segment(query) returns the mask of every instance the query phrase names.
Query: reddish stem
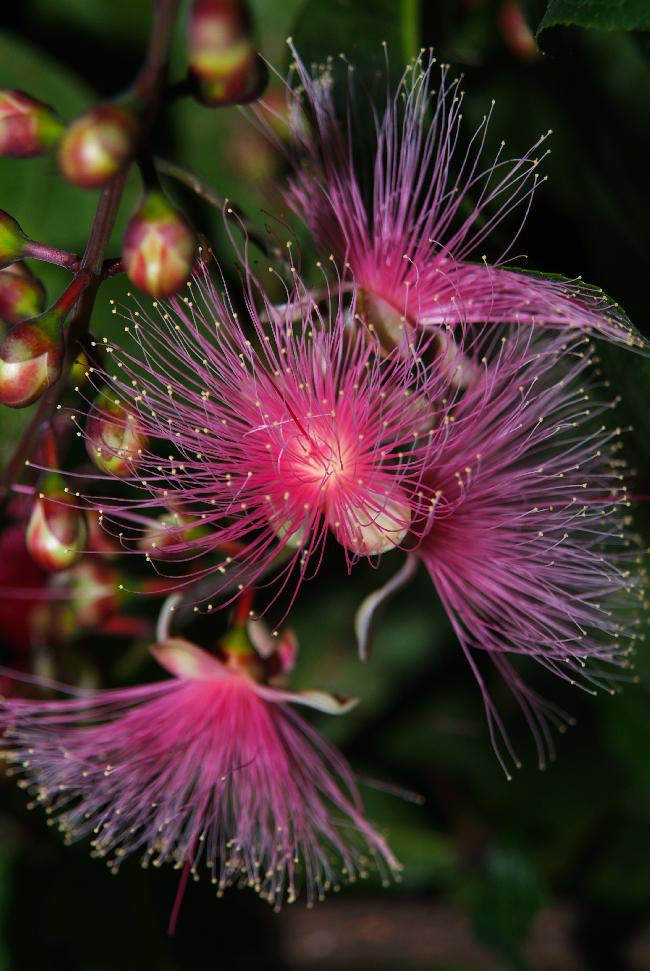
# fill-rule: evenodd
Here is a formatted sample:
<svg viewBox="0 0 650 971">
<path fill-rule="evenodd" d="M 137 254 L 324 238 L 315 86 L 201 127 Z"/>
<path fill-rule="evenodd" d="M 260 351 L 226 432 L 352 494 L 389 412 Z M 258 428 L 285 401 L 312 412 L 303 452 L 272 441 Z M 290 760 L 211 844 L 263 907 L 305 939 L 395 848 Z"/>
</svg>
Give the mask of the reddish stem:
<svg viewBox="0 0 650 971">
<path fill-rule="evenodd" d="M 253 602 L 253 592 L 250 588 L 243 591 L 236 603 L 233 618 L 235 626 L 241 626 L 245 624 L 249 618 Z"/>
<path fill-rule="evenodd" d="M 37 242 L 29 240 L 25 246 L 24 251 L 24 256 L 64 267 L 72 272 L 77 272 L 81 264 L 81 258 L 76 254 Z"/>
<path fill-rule="evenodd" d="M 74 279 L 59 297 L 51 309 L 62 317 L 65 317 L 73 308 L 88 286 L 91 280 L 91 274 L 85 270 L 78 273 Z"/>
</svg>

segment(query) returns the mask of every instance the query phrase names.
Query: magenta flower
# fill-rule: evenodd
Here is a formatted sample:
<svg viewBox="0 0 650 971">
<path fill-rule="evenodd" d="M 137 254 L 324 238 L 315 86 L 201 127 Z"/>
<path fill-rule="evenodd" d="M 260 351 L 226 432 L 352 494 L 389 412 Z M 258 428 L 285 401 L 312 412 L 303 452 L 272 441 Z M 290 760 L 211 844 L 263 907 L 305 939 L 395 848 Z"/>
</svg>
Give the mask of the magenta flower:
<svg viewBox="0 0 650 971">
<path fill-rule="evenodd" d="M 278 909 L 284 900 L 293 901 L 301 888 L 310 904 L 329 890 L 377 869 L 385 882 L 400 867 L 384 840 L 366 820 L 354 777 L 348 763 L 286 703 L 301 703 L 337 714 L 353 703 L 321 692 L 290 693 L 262 681 L 265 666 L 240 628 L 233 631 L 222 661 L 186 641 L 172 638 L 152 649 L 154 656 L 175 678 L 138 687 L 92 692 L 64 700 L 37 701 L 12 699 L 0 703 L 4 755 L 36 803 L 44 804 L 70 842 L 91 836 L 95 856 L 105 859 L 114 873 L 128 856 L 140 854 L 143 865 L 187 867 L 195 877 L 206 868 L 219 896 L 227 886 L 249 886 Z"/>
<path fill-rule="evenodd" d="M 629 498 L 624 482 L 624 462 L 619 455 L 621 427 L 609 430 L 600 419 L 611 406 L 602 383 L 591 383 L 587 372 L 594 355 L 588 339 L 578 337 L 571 343 L 520 329 L 501 339 L 488 327 L 476 352 L 484 351 L 484 372 L 457 402 L 449 435 L 442 437 L 425 484 L 437 495 L 432 525 L 417 551 L 427 568 L 482 692 L 494 746 L 503 764 L 498 735 L 502 736 L 510 756 L 517 762 L 488 689 L 481 658 L 489 658 L 504 677 L 520 705 L 535 736 L 541 765 L 554 751 L 548 725 L 563 726 L 564 713 L 541 698 L 522 681 L 518 659 L 529 657 L 568 682 L 589 688 L 607 687 L 624 677 L 638 632 L 645 580 L 638 538 L 630 531 Z"/>
<path fill-rule="evenodd" d="M 361 289 L 360 305 L 368 321 L 374 323 L 387 344 L 399 344 L 405 325 L 428 327 L 459 323 L 531 323 L 556 328 L 576 327 L 630 347 L 647 347 L 622 311 L 598 289 L 577 281 L 551 279 L 507 267 L 506 261 L 521 230 L 537 184 L 547 133 L 520 159 L 505 159 L 503 145 L 491 163 L 481 162 L 492 107 L 468 143 L 462 137 L 460 124 L 463 98 L 459 80 L 449 80 L 446 65 L 437 70 L 434 57 L 421 56 L 406 71 L 382 118 L 376 115 L 376 143 L 373 148 L 374 166 L 369 186 L 359 174 L 366 169 L 356 160 L 350 121 L 347 134 L 335 111 L 331 64 L 310 76 L 292 45 L 297 84 L 289 97 L 295 171 L 285 198 L 320 243 Z M 493 230 L 515 210 L 522 216 L 509 246 L 490 265 L 483 248 Z M 273 135 L 263 113 L 258 114 L 269 136 Z"/>
<path fill-rule="evenodd" d="M 164 549 L 165 571 L 183 583 L 208 573 L 233 589 L 263 574 L 279 555 L 285 564 L 285 579 L 295 566 L 300 577 L 317 568 L 327 533 L 332 533 L 344 549 L 348 565 L 361 556 L 371 557 L 418 540 L 431 512 L 431 500 L 421 482 L 430 454 L 431 425 L 447 411 L 448 368 L 430 368 L 413 347 L 410 356 L 384 354 L 375 335 L 364 327 L 353 327 L 353 308 L 332 310 L 329 318 L 298 287 L 282 309 L 274 308 L 252 288 L 247 295 L 247 321 L 243 321 L 205 275 L 191 286 L 192 298 L 159 305 L 151 318 L 140 308 L 126 328 L 136 345 L 133 353 L 116 347 L 109 358 L 118 365 L 113 379 L 93 373 L 94 382 L 109 382 L 110 409 L 105 394 L 86 426 L 89 453 L 104 471 L 114 471 L 131 490 L 125 499 L 111 476 L 95 477 L 97 490 L 110 481 L 111 493 L 92 497 L 107 527 L 112 520 L 124 545 L 148 543 L 147 557 L 161 561 Z M 214 551 L 223 554 L 216 565 L 197 558 Z M 263 301 L 263 312 L 254 307 L 254 296 Z M 174 514 L 156 518 L 166 508 Z M 190 566 L 181 572 L 179 559 Z"/>
</svg>

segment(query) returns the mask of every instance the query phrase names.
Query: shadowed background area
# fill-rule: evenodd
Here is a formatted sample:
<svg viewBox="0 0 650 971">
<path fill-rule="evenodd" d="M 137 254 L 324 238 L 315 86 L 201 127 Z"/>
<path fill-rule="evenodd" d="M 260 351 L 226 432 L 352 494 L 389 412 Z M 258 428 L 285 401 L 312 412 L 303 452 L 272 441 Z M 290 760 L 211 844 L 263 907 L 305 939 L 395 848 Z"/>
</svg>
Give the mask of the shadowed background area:
<svg viewBox="0 0 650 971">
<path fill-rule="evenodd" d="M 276 915 L 249 891 L 231 891 L 217 901 L 207 882 L 189 885 L 174 938 L 165 933 L 179 878 L 175 872 L 143 873 L 133 860 L 115 878 L 81 846 L 68 849 L 4 778 L 0 787 L 0 971 L 41 969 L 181 971 L 212 966 L 261 971 L 399 971 L 410 968 L 431 971 L 644 971 L 650 970 L 650 831 L 650 658 L 642 650 L 636 660 L 640 683 L 594 698 L 531 669 L 529 681 L 577 717 L 576 727 L 558 740 L 558 760 L 541 773 L 515 702 L 496 680 L 492 688 L 525 766 L 507 783 L 489 745 L 479 693 L 427 579 L 422 574 L 385 609 L 370 663 L 357 660 L 351 619 L 360 600 L 394 572 L 388 557 L 377 572 L 362 564 L 342 583 L 340 553 L 330 552 L 318 583 L 305 584 L 291 619 L 302 644 L 297 683 L 359 695 L 362 703 L 351 715 L 332 724 L 322 715 L 313 721 L 340 746 L 363 778 L 368 816 L 386 833 L 405 868 L 402 883 L 385 891 L 371 879 L 308 911 L 300 902 Z M 553 128 L 552 153 L 543 165 L 547 175 L 514 250 L 526 267 L 595 282 L 623 306 L 638 328 L 648 335 L 647 298 L 650 33 L 643 0 L 615 4 L 488 0 L 253 0 L 260 49 L 284 76 L 288 66 L 285 38 L 291 34 L 306 64 L 344 52 L 356 66 L 357 87 L 381 94 L 385 82 L 384 39 L 394 75 L 423 46 L 465 77 L 464 130 L 469 137 L 496 98 L 487 153 L 505 139 L 510 156 L 521 155 L 542 131 Z M 149 27 L 150 5 L 141 0 L 23 0 L 0 11 L 0 87 L 25 88 L 69 118 L 128 85 L 139 66 Z M 221 196 L 235 200 L 252 222 L 283 240 L 298 235 L 307 272 L 316 258 L 273 187 L 283 177 L 283 162 L 237 109 L 210 110 L 183 99 L 166 111 L 154 137 L 159 155 L 188 165 Z M 62 183 L 51 156 L 22 162 L 0 159 L 0 208 L 10 210 L 28 234 L 77 252 L 83 250 L 98 195 Z M 602 347 L 602 367 L 622 401 L 616 420 L 634 427 L 625 439 L 639 526 L 650 538 L 650 438 L 650 362 L 616 348 Z M 222 214 L 171 180 L 166 186 L 198 227 L 225 253 Z M 97 639 L 87 645 L 85 676 L 129 677 L 131 654 L 118 658 L 116 641 Z M 94 334 L 115 333 L 108 299 L 126 300 L 127 285 L 115 277 L 101 290 L 93 325 Z M 29 415 L 28 411 L 2 413 L 1 465 Z M 114 235 L 115 253 L 140 186 L 132 174 Z M 38 266 L 51 297 L 66 279 L 56 267 Z M 487 257 L 500 255 L 516 222 L 492 236 Z M 376 778 L 425 798 L 421 805 L 372 784 Z M 172 79 L 182 71 L 183 33 L 175 41 Z M 0 643 L 10 640 L 3 615 Z"/>
</svg>

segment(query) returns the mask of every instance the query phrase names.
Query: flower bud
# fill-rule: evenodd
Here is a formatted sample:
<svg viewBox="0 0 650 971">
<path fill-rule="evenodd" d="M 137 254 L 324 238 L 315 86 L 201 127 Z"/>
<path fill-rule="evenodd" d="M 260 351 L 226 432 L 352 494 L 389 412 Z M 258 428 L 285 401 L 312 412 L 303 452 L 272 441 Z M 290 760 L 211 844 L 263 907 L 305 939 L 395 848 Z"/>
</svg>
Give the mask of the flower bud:
<svg viewBox="0 0 650 971">
<path fill-rule="evenodd" d="M 62 335 L 64 320 L 79 298 L 89 280 L 88 273 L 81 273 L 72 282 L 49 310 L 37 317 L 16 324 L 0 344 L 0 403 L 12 407 L 24 407 L 30 404 L 58 379 L 61 373 L 64 349 Z"/>
<path fill-rule="evenodd" d="M 349 550 L 355 554 L 369 557 L 381 554 L 399 546 L 407 535 L 411 521 L 411 513 L 407 497 L 399 488 L 395 487 L 392 495 L 378 495 L 372 500 L 349 510 L 346 522 L 336 523 L 332 526 L 332 530 L 338 541 Z"/>
<path fill-rule="evenodd" d="M 45 153 L 58 142 L 63 131 L 63 124 L 52 109 L 47 105 L 31 97 L 22 91 L 3 89 L 0 92 L 0 155 L 5 157 L 24 158 L 32 157 Z"/>
<path fill-rule="evenodd" d="M 182 214 L 171 205 L 160 191 L 153 190 L 146 193 L 143 201 L 130 220 L 125 231 L 122 256 L 125 269 L 132 282 L 144 291 L 154 297 L 165 297 L 177 292 L 190 276 L 197 251 L 197 241 L 194 233 Z"/>
<path fill-rule="evenodd" d="M 194 0 L 188 24 L 188 59 L 197 97 L 205 104 L 213 106 L 248 102 L 259 97 L 267 81 L 266 67 L 256 52 L 245 3 L 240 0 Z"/>
<path fill-rule="evenodd" d="M 63 352 L 60 318 L 48 312 L 39 317 L 16 324 L 0 344 L 0 403 L 15 408 L 25 407 L 34 401 L 57 380 L 61 371 Z"/>
<path fill-rule="evenodd" d="M 514 56 L 523 61 L 530 61 L 540 57 L 540 52 L 534 36 L 527 22 L 519 0 L 503 0 L 497 18 L 498 26 L 504 39 Z"/>
<path fill-rule="evenodd" d="M 22 257 L 28 240 L 16 220 L 7 213 L 0 209 L 0 269 L 5 267 Z"/>
<path fill-rule="evenodd" d="M 176 512 L 171 512 L 160 516 L 146 528 L 138 545 L 141 550 L 148 553 L 157 559 L 166 560 L 182 559 L 185 555 L 185 548 L 187 543 L 207 535 L 208 531 L 203 525 L 198 525 L 191 519 Z M 177 548 L 180 547 L 180 553 Z"/>
<path fill-rule="evenodd" d="M 16 262 L 10 267 L 0 271 L 0 318 L 6 323 L 12 325 L 40 314 L 43 310 L 45 299 L 45 290 L 41 282 L 23 262 Z"/>
<path fill-rule="evenodd" d="M 58 156 L 60 171 L 71 183 L 84 188 L 97 188 L 112 179 L 133 154 L 138 134 L 138 122 L 133 112 L 124 106 L 109 103 L 98 105 L 69 126 L 60 143 Z"/>
<path fill-rule="evenodd" d="M 27 528 L 26 537 L 27 546 L 32 557 L 43 569 L 54 572 L 67 569 L 81 556 L 86 540 L 86 526 L 83 512 L 74 506 L 75 500 L 57 486 L 47 493 L 41 492 L 34 505 Z"/>
<path fill-rule="evenodd" d="M 127 477 L 132 474 L 140 453 L 147 446 L 147 439 L 141 430 L 136 416 L 126 411 L 117 401 L 102 392 L 96 401 L 89 415 L 86 427 L 86 441 L 88 454 L 97 467 L 103 472 L 118 477 Z"/>
</svg>

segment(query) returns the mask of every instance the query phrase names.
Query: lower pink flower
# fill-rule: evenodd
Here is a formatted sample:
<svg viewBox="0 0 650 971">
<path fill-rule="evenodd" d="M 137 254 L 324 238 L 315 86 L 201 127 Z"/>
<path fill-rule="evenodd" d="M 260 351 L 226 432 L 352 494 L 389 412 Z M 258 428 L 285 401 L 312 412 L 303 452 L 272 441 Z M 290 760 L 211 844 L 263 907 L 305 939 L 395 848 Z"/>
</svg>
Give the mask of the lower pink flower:
<svg viewBox="0 0 650 971">
<path fill-rule="evenodd" d="M 51 701 L 5 700 L 0 707 L 5 757 L 22 777 L 20 782 L 57 820 L 69 843 L 91 835 L 95 855 L 105 859 L 114 872 L 128 855 L 140 854 L 143 866 L 171 863 L 177 868 L 188 866 L 194 876 L 206 867 L 219 896 L 227 886 L 250 886 L 276 907 L 294 900 L 301 886 L 309 903 L 343 882 L 350 882 L 376 868 L 385 880 L 400 867 L 384 840 L 366 820 L 352 771 L 343 757 L 285 703 L 292 700 L 334 712 L 347 709 L 346 703 L 318 691 L 295 695 L 254 681 L 241 665 L 225 664 L 190 643 L 176 639 L 152 649 L 157 659 L 177 676 L 172 679 L 138 687 L 100 691 L 69 699 Z"/>
</svg>

